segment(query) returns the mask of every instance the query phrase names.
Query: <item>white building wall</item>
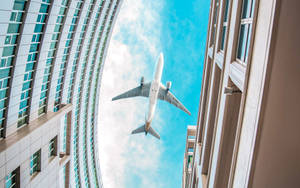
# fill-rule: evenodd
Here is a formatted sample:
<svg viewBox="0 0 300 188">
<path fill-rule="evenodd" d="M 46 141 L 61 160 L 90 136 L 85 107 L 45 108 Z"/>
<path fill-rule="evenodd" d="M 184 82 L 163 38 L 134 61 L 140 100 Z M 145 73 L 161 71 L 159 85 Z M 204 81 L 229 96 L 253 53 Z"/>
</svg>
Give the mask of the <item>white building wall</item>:
<svg viewBox="0 0 300 188">
<path fill-rule="evenodd" d="M 32 88 L 29 100 L 29 105 L 30 111 L 28 123 L 19 128 L 17 126 L 20 101 L 26 64 L 30 46 L 38 14 L 42 0 L 28 0 L 24 15 L 24 21 L 22 25 L 16 53 L 15 64 L 11 77 L 12 77 L 9 87 L 9 100 L 7 108 L 5 128 L 6 132 L 5 139 L 0 140 L 0 179 L 3 186 L 5 176 L 19 166 L 20 168 L 20 187 L 38 187 L 45 186 L 62 187 L 64 181 L 62 168 L 66 165 L 66 181 L 70 187 L 74 187 L 76 179 L 74 173 L 74 155 L 78 156 L 79 179 L 80 181 L 79 186 L 86 187 L 84 182 L 85 174 L 83 171 L 83 164 L 86 163 L 88 168 L 88 180 L 90 187 L 94 187 L 94 171 L 98 180 L 99 186 L 102 186 L 100 167 L 98 159 L 97 136 L 97 112 L 99 96 L 99 91 L 105 56 L 114 22 L 116 18 L 118 11 L 114 10 L 116 5 L 118 10 L 121 5 L 121 1 L 113 0 L 104 0 L 105 2 L 94 32 L 91 30 L 94 23 L 96 12 L 102 0 L 96 0 L 93 6 L 89 7 L 90 1 L 82 1 L 83 5 L 79 13 L 67 58 L 66 67 L 63 76 L 62 90 L 60 104 L 66 104 L 69 91 L 69 85 L 72 73 L 72 67 L 76 53 L 79 49 L 79 55 L 77 61 L 77 68 L 74 75 L 74 86 L 71 93 L 71 101 L 74 105 L 61 106 L 57 112 L 53 112 L 57 83 L 59 76 L 59 72 L 64 54 L 65 44 L 68 39 L 69 31 L 76 8 L 77 4 L 81 0 L 70 0 L 66 7 L 65 13 L 58 39 L 51 72 L 50 83 L 48 84 L 47 101 L 47 110 L 45 114 L 39 115 L 38 111 L 39 107 L 40 97 L 46 64 L 53 34 L 61 6 L 62 1 L 58 0 L 51 0 L 49 6 L 48 17 L 45 23 L 38 51 L 37 61 L 34 70 L 34 79 L 31 84 Z M 3 51 L 3 46 L 5 39 L 9 21 L 9 16 L 13 8 L 14 0 L 6 0 L 0 4 L 4 5 L 0 10 L 0 55 Z M 34 177 L 30 177 L 29 169 L 30 157 L 39 147 L 41 150 L 41 171 Z M 74 129 L 75 106 L 77 101 L 77 97 L 81 98 L 81 104 L 78 112 L 81 114 L 88 112 L 86 120 L 86 130 L 81 126 L 83 121 L 83 115 L 79 115 L 79 120 L 78 129 Z M 49 141 L 57 134 L 57 156 L 50 160 L 48 159 Z M 62 142 L 64 134 L 64 117 L 69 111 L 70 113 L 67 125 L 67 149 L 66 153 L 61 153 Z M 89 113 L 89 105 L 92 99 L 85 101 L 86 96 L 85 93 L 89 93 L 89 96 L 94 96 L 94 91 L 96 94 L 95 113 Z M 78 91 L 80 81 L 79 79 L 83 69 L 82 64 L 89 49 L 85 73 L 82 78 L 81 95 Z M 104 25 L 104 30 L 101 36 L 100 43 L 96 47 L 96 37 L 100 33 L 100 25 Z M 85 19 L 90 8 L 91 12 L 86 28 L 82 31 Z M 90 66 L 94 49 L 97 53 L 93 68 Z M 74 135 L 77 133 L 78 151 L 74 151 Z M 24 138 L 21 144 L 27 143 L 29 146 L 18 146 L 19 142 L 15 136 Z M 85 152 L 82 148 L 85 144 L 87 151 L 87 158 L 85 162 L 82 157 Z M 92 117 L 94 117 L 94 132 L 91 132 L 90 122 Z M 89 73 L 92 68 L 93 70 L 91 78 L 93 80 L 89 88 Z M 97 66 L 101 66 L 100 72 L 95 74 Z M 79 42 L 81 33 L 84 33 L 81 44 Z M 90 143 L 90 136 L 93 135 L 94 143 Z M 91 150 L 90 144 L 94 145 L 94 154 Z M 100 59 L 99 55 L 103 50 L 104 56 Z M 30 131 L 37 126 L 36 130 L 39 130 L 37 135 L 36 131 Z M 82 134 L 86 134 L 86 138 L 82 139 Z M 96 172 L 91 168 L 96 165 Z M 106 13 L 108 13 L 106 21 L 104 20 Z M 95 82 L 97 77 L 99 77 L 97 85 Z M 89 38 L 92 39 L 90 45 L 88 42 Z M 112 19 L 112 26 L 108 25 Z M 31 141 L 31 137 L 36 139 Z M 6 156 L 16 156 L 12 158 Z"/>
</svg>

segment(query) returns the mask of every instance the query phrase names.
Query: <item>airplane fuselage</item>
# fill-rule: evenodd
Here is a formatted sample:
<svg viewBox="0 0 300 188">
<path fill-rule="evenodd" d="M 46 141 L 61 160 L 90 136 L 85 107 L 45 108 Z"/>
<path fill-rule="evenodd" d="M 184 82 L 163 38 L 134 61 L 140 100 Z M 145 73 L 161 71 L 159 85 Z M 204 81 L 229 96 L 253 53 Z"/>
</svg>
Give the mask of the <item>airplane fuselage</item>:
<svg viewBox="0 0 300 188">
<path fill-rule="evenodd" d="M 144 77 L 141 78 L 140 85 L 119 95 L 112 98 L 112 101 L 122 99 L 140 96 L 149 98 L 149 106 L 148 113 L 145 118 L 145 124 L 133 130 L 131 134 L 145 133 L 147 135 L 148 133 L 155 137 L 155 138 L 160 139 L 160 135 L 155 131 L 151 125 L 154 117 L 157 101 L 158 100 L 162 100 L 167 102 L 182 110 L 190 115 L 190 113 L 178 99 L 174 96 L 170 90 L 171 86 L 171 82 L 167 82 L 165 87 L 161 82 L 162 74 L 163 70 L 164 62 L 163 54 L 161 53 L 156 64 L 156 66 L 152 82 L 144 83 Z"/>
<path fill-rule="evenodd" d="M 146 120 L 146 124 L 145 128 L 147 132 L 148 131 L 150 127 L 152 120 L 153 120 L 156 107 L 159 90 L 161 81 L 162 74 L 164 62 L 162 53 L 160 54 L 156 68 L 156 70 L 153 81 L 152 81 L 149 94 L 149 108 L 148 115 Z"/>
</svg>

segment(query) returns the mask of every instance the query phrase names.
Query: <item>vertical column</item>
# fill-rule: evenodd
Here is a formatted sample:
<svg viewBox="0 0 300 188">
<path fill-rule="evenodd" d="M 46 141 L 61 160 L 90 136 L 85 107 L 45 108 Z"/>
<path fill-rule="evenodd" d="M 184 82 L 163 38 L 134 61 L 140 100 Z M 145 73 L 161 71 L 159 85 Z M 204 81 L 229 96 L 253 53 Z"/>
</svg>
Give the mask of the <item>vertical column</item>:
<svg viewBox="0 0 300 188">
<path fill-rule="evenodd" d="M 65 24 L 65 14 L 66 16 L 68 11 L 69 2 L 68 0 L 58 1 L 56 0 L 53 4 L 51 12 L 46 29 L 45 39 L 43 43 L 43 48 L 39 60 L 39 64 L 38 64 L 36 76 L 34 82 L 36 83 L 33 89 L 33 95 L 31 105 L 31 119 L 35 119 L 36 117 L 40 116 L 46 112 L 47 108 L 47 99 L 49 92 L 50 81 L 56 56 L 59 42 L 60 40 L 62 31 Z"/>
<path fill-rule="evenodd" d="M 70 162 L 68 162 L 65 167 L 66 168 L 65 175 L 65 188 L 69 188 L 70 186 Z"/>
<path fill-rule="evenodd" d="M 47 111 L 56 111 L 60 108 L 61 95 L 62 95 L 61 91 L 65 72 L 65 68 L 68 63 L 68 59 L 72 57 L 72 50 L 77 43 L 74 43 L 77 30 L 77 25 L 80 25 L 80 18 L 82 6 L 82 1 L 72 1 L 69 6 L 68 12 L 64 22 L 64 26 L 61 32 L 57 49 L 56 47 L 56 52 L 52 70 L 51 80 L 48 87 L 47 100 Z"/>
<path fill-rule="evenodd" d="M 22 89 L 20 99 L 18 118 L 18 122 L 17 127 L 21 127 L 29 123 L 30 107 L 30 99 L 32 96 L 32 89 L 34 88 L 33 81 L 35 77 L 36 69 L 38 61 L 40 55 L 41 47 L 43 43 L 43 39 L 45 27 L 46 24 L 48 19 L 47 19 L 50 8 L 50 0 L 42 0 L 42 2 L 39 7 L 39 12 L 36 19 L 36 23 L 34 26 L 34 33 L 32 36 L 29 49 L 29 53 L 27 57 L 27 61 L 25 65 L 25 70 L 24 77 L 22 83 Z"/>
<path fill-rule="evenodd" d="M 73 157 L 73 161 L 74 171 L 74 179 L 75 185 L 76 187 L 81 185 L 80 178 L 80 173 L 81 169 L 79 163 L 79 157 L 78 153 L 80 149 L 78 139 L 79 141 L 79 136 L 78 132 L 79 128 L 79 120 L 78 115 L 79 117 L 79 111 L 78 106 L 80 102 L 80 101 L 77 100 L 74 104 L 74 116 L 73 126 L 72 126 L 74 134 L 73 143 L 73 153 L 72 151 Z M 81 31 L 79 36 L 80 38 L 78 42 L 78 44 L 76 48 L 79 52 L 77 61 L 81 60 L 81 53 L 83 53 L 81 50 L 83 49 L 85 37 L 85 32 L 87 28 L 89 19 L 90 17 L 90 10 L 93 4 L 93 2 L 85 2 L 85 6 L 80 10 L 85 14 L 84 19 L 82 19 L 83 23 L 81 27 L 79 27 L 80 31 Z M 78 72 L 79 72 L 83 71 L 79 69 L 76 71 L 78 76 Z M 81 88 L 78 89 L 74 91 L 79 92 L 80 92 Z M 77 81 L 77 78 L 75 78 L 75 81 Z M 73 97 L 73 101 L 75 100 Z M 82 67 L 81 65 L 80 68 Z"/>
<path fill-rule="evenodd" d="M 91 51 L 93 52 L 92 55 L 89 55 L 89 61 L 91 61 L 91 66 L 89 70 L 89 77 L 85 80 L 85 84 L 88 85 L 87 90 L 87 92 L 85 92 L 85 102 L 86 108 L 85 106 L 87 116 L 86 121 L 87 126 L 85 132 L 86 130 L 86 141 L 87 149 L 86 147 L 87 153 L 87 158 L 90 180 L 92 184 L 97 185 L 98 188 L 99 186 L 97 180 L 96 182 L 97 177 L 94 173 L 94 169 L 93 162 L 94 164 L 93 152 L 94 154 L 93 146 L 94 144 L 93 139 L 94 113 L 93 115 L 94 109 L 94 104 L 93 97 L 95 80 L 96 80 L 95 76 L 97 68 L 99 66 L 99 55 L 101 52 L 101 47 L 100 46 L 104 31 L 104 26 L 106 22 L 107 14 L 107 10 L 103 11 L 104 7 L 104 2 L 106 1 L 102 1 L 100 8 L 100 17 L 98 21 L 97 32 L 97 36 L 94 41 L 93 47 Z"/>
<path fill-rule="evenodd" d="M 41 48 L 40 44 L 41 44 L 44 33 L 44 25 L 45 25 L 50 6 L 50 1 L 43 0 L 41 3 L 32 1 L 30 4 L 24 25 L 18 55 L 16 60 L 14 73 L 11 87 L 14 92 L 10 93 L 8 116 L 7 114 L 8 120 L 7 124 L 11 126 L 10 133 L 14 132 L 16 128 L 21 127 L 25 125 L 29 122 L 29 114 L 30 98 L 32 94 L 33 81 L 35 73 L 38 58 Z M 39 10 L 38 14 L 35 14 L 36 10 Z"/>
<path fill-rule="evenodd" d="M 98 132 L 97 121 L 98 114 L 99 98 L 99 93 L 100 89 L 103 70 L 106 55 L 108 47 L 108 43 L 111 37 L 112 31 L 111 29 L 114 25 L 116 19 L 115 19 L 119 12 L 119 10 L 121 6 L 122 0 L 117 0 L 114 9 L 113 13 L 108 22 L 108 24 L 104 39 L 101 50 L 100 57 L 100 65 L 98 69 L 97 68 L 95 87 L 94 86 L 95 91 L 93 100 L 94 100 L 95 107 L 95 111 L 93 117 L 95 122 L 93 126 L 93 138 L 94 142 L 93 147 L 93 151 L 94 151 L 92 155 L 94 159 L 92 160 L 94 161 L 93 165 L 97 181 L 100 185 L 102 188 L 102 184 L 100 168 L 98 157 L 99 159 L 98 148 L 94 146 L 98 146 L 98 137 L 97 130 Z"/>
</svg>

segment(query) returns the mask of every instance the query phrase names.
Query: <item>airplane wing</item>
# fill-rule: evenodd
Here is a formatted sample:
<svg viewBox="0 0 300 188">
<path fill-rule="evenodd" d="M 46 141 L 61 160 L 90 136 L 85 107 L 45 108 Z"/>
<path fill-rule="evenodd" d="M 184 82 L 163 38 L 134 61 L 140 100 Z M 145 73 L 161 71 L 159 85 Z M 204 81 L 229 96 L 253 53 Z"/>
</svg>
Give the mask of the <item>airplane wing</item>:
<svg viewBox="0 0 300 188">
<path fill-rule="evenodd" d="M 163 100 L 171 104 L 172 104 L 178 108 L 182 110 L 188 114 L 191 115 L 191 114 L 177 98 L 169 91 L 163 86 L 161 84 L 158 95 L 158 99 Z"/>
<path fill-rule="evenodd" d="M 135 97 L 140 96 L 145 97 L 149 97 L 149 95 L 151 83 L 148 83 L 141 85 L 137 87 L 123 93 L 113 98 L 112 97 L 112 101 L 120 99 Z"/>
</svg>

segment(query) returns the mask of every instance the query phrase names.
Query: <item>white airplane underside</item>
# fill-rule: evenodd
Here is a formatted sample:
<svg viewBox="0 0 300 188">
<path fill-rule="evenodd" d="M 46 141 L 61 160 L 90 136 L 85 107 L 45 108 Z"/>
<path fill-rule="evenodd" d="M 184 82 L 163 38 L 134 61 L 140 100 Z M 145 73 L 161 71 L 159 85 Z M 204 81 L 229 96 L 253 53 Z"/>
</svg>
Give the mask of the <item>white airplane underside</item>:
<svg viewBox="0 0 300 188">
<path fill-rule="evenodd" d="M 113 98 L 112 101 L 116 100 L 121 99 L 141 96 L 142 97 L 148 97 L 149 99 L 149 110 L 147 118 L 146 116 L 146 121 L 144 125 L 132 131 L 132 134 L 142 133 L 144 132 L 145 134 L 149 133 L 155 137 L 159 139 L 160 139 L 160 137 L 158 133 L 154 131 L 154 130 L 150 125 L 153 119 L 155 111 L 157 100 L 158 99 L 165 101 L 175 106 L 190 115 L 190 113 L 178 99 L 169 91 L 171 86 L 171 82 L 167 82 L 166 86 L 165 86 L 161 83 L 161 79 L 164 61 L 163 62 L 163 57 L 162 52 L 159 57 L 154 78 L 154 80 L 153 81 L 148 83 L 144 83 L 144 77 L 141 78 L 140 86 L 139 86 L 128 91 Z"/>
</svg>

